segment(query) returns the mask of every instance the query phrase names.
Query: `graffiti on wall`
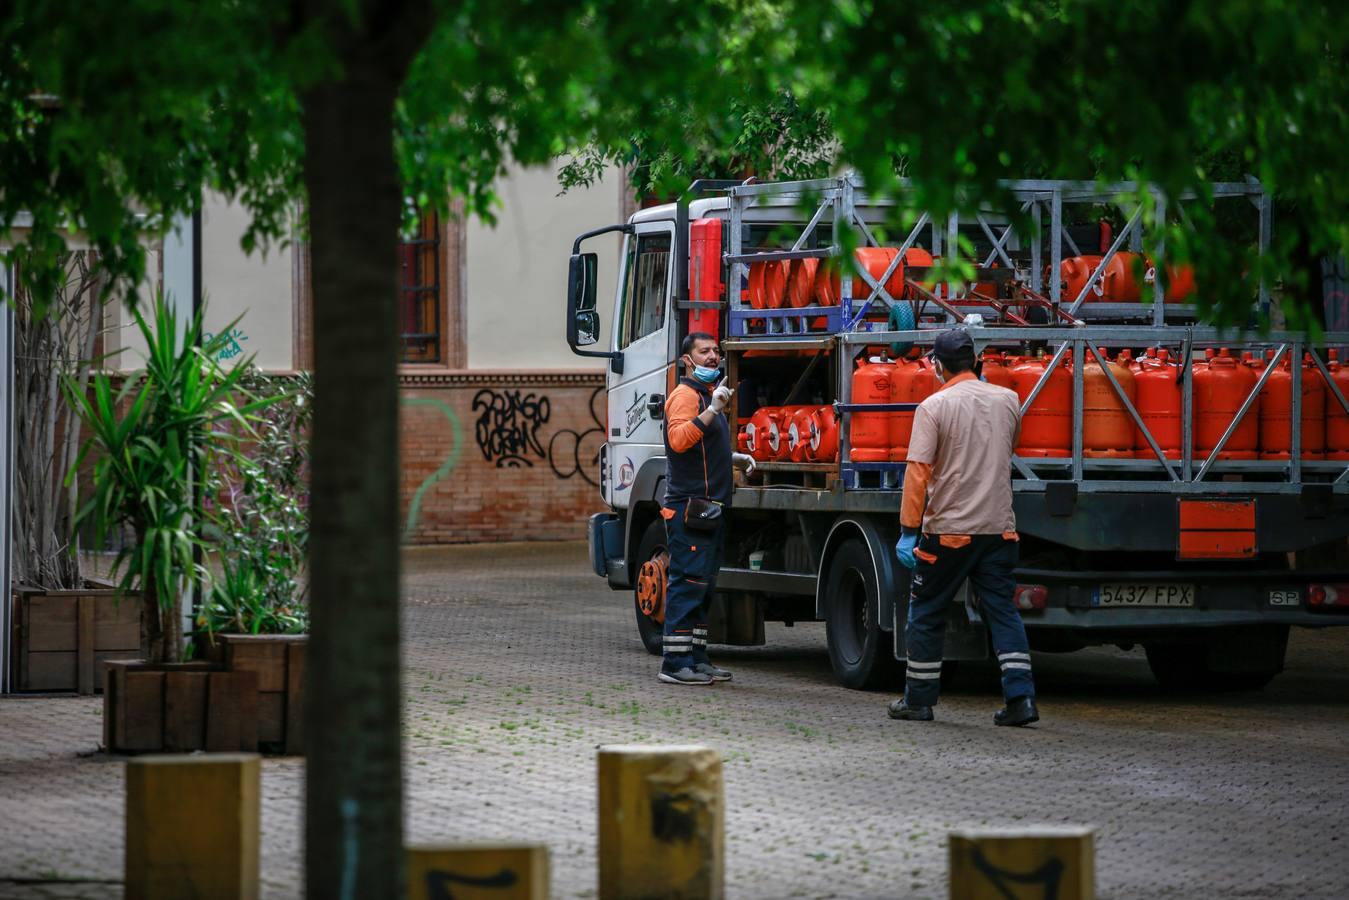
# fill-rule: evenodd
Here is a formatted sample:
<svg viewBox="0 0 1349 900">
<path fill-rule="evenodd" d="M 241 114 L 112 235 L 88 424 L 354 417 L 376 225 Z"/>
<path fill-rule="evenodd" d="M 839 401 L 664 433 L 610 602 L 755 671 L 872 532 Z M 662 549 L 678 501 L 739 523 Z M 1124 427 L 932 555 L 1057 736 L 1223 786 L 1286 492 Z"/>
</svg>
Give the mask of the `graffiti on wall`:
<svg viewBox="0 0 1349 900">
<path fill-rule="evenodd" d="M 598 487 L 599 453 L 604 440 L 603 419 L 598 408 L 604 401 L 604 387 L 592 391 L 589 404 L 592 426 L 584 430 L 559 429 L 549 441 L 547 457 L 554 474 L 561 479 L 569 479 L 578 475 L 589 484 Z"/>
<path fill-rule="evenodd" d="M 476 394 L 472 403 L 472 410 L 479 415 L 475 424 L 475 438 L 484 458 L 499 468 L 533 467 L 532 456 L 542 460 L 548 457 L 539 437 L 539 430 L 550 420 L 551 406 L 548 396 L 516 390 L 503 390 L 483 389 Z"/>
<path fill-rule="evenodd" d="M 417 527 L 425 494 L 437 483 L 445 478 L 456 466 L 460 457 L 463 443 L 462 429 L 458 418 L 450 406 L 442 400 L 425 397 L 405 397 L 401 399 L 405 406 L 429 406 L 440 411 L 445 417 L 450 428 L 452 437 L 451 446 L 438 468 L 420 484 L 409 503 L 404 531 L 404 540 L 409 539 Z"/>
<path fill-rule="evenodd" d="M 217 361 L 227 361 L 243 354 L 241 343 L 249 340 L 248 335 L 238 328 L 233 328 L 227 333 L 220 336 L 224 339 L 223 345 L 217 355 Z M 203 341 L 208 344 L 217 336 L 206 331 L 203 335 Z"/>
</svg>

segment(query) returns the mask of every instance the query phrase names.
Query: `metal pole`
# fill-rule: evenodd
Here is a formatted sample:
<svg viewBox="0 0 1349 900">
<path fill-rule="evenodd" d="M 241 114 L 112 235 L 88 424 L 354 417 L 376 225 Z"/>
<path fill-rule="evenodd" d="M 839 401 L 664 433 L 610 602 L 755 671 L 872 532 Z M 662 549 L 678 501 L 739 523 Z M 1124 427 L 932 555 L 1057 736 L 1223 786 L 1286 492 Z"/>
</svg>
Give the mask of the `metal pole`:
<svg viewBox="0 0 1349 900">
<path fill-rule="evenodd" d="M 1052 192 L 1051 200 L 1049 285 L 1050 289 L 1049 298 L 1056 305 L 1061 302 L 1062 223 L 1062 195 L 1057 189 Z"/>
<path fill-rule="evenodd" d="M 853 198 L 853 186 L 851 180 L 844 177 L 842 182 L 835 218 L 835 234 L 834 245 L 845 246 L 840 238 L 843 229 L 851 229 L 854 217 Z M 847 323 L 853 319 L 851 298 L 852 292 L 852 281 L 850 261 L 840 256 L 838 260 L 840 279 L 840 294 L 839 298 L 841 321 Z"/>
<path fill-rule="evenodd" d="M 1156 244 L 1157 251 L 1154 267 L 1154 283 L 1153 287 L 1154 295 L 1153 324 L 1161 328 L 1165 323 L 1165 292 L 1162 285 L 1163 276 L 1165 272 L 1165 233 L 1166 197 L 1158 192 L 1155 196 L 1159 233 Z"/>
<path fill-rule="evenodd" d="M 1034 292 L 1044 294 L 1043 283 L 1042 245 L 1044 237 L 1042 226 L 1042 207 L 1040 201 L 1033 201 L 1032 212 L 1034 235 L 1031 247 L 1031 288 Z"/>
<path fill-rule="evenodd" d="M 13 687 L 10 683 L 11 588 L 12 570 L 11 550 L 13 463 L 13 388 L 15 371 L 14 316 L 14 270 L 6 264 L 0 271 L 0 369 L 4 376 L 0 381 L 0 589 L 3 593 L 0 597 L 0 693 L 9 693 Z"/>
<path fill-rule="evenodd" d="M 1181 346 L 1182 410 L 1182 463 L 1183 481 L 1190 482 L 1193 475 L 1194 430 L 1193 425 L 1193 348 L 1192 339 L 1187 337 Z"/>
</svg>

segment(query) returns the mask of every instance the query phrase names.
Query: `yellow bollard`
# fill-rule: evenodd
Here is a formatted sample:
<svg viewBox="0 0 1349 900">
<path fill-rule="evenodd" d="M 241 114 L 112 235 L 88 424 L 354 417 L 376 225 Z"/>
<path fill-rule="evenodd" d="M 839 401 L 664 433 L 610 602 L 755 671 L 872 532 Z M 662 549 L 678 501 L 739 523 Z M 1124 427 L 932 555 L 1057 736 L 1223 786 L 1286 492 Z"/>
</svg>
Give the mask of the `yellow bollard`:
<svg viewBox="0 0 1349 900">
<path fill-rule="evenodd" d="M 599 863 L 599 900 L 628 900 L 632 898 L 721 898 L 724 893 L 724 803 L 721 762 L 716 750 L 700 746 L 604 746 L 598 753 Z"/>
<path fill-rule="evenodd" d="M 1094 900 L 1094 835 L 1092 829 L 1077 827 L 1030 827 L 1010 829 L 953 831 L 949 836 L 950 896 L 954 900 L 1012 900 L 1053 897 L 1057 900 Z"/>
<path fill-rule="evenodd" d="M 541 844 L 485 844 L 411 846 L 407 850 L 408 900 L 544 900 L 549 896 L 548 850 Z"/>
<path fill-rule="evenodd" d="M 162 900 L 190 897 L 200 900 L 256 900 L 259 895 L 260 764 L 257 754 L 215 754 L 207 755 L 151 755 L 128 760 L 126 772 L 125 900 Z"/>
</svg>

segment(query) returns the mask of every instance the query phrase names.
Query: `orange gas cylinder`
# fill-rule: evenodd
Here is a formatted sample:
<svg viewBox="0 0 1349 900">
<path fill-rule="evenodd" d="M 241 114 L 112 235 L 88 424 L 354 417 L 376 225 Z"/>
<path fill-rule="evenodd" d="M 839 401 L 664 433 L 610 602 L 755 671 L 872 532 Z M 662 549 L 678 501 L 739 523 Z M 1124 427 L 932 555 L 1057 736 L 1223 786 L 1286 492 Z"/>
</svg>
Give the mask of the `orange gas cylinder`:
<svg viewBox="0 0 1349 900">
<path fill-rule="evenodd" d="M 1017 455 L 1036 457 L 1066 457 L 1071 455 L 1072 439 L 1072 379 L 1066 360 L 1048 376 L 1048 381 L 1022 419 L 1020 439 L 1016 448 Z M 1013 386 L 1023 404 L 1046 371 L 1050 359 L 1044 357 L 1024 359 L 1011 370 Z"/>
<path fill-rule="evenodd" d="M 799 405 L 778 407 L 777 412 L 770 423 L 767 438 L 772 460 L 785 461 L 790 460 L 791 448 L 789 442 L 789 435 L 790 425 L 794 416 L 802 410 L 811 408 Z"/>
<path fill-rule="evenodd" d="M 889 461 L 891 448 L 892 424 L 896 414 L 887 412 L 857 412 L 852 414 L 849 434 L 851 459 L 860 462 Z M 852 375 L 852 403 L 891 403 L 892 383 L 897 367 L 895 363 L 882 356 L 861 361 Z"/>
<path fill-rule="evenodd" d="M 841 272 L 837 260 L 829 259 L 817 269 L 815 285 L 817 297 L 822 305 L 838 305 L 841 294 Z M 879 280 L 898 252 L 896 248 L 880 247 L 861 247 L 854 251 L 857 267 L 869 273 L 874 280 Z M 904 262 L 900 262 L 886 283 L 885 288 L 892 298 L 899 299 L 904 293 Z M 871 294 L 871 287 L 859 275 L 853 275 L 851 294 L 853 299 L 864 299 Z"/>
<path fill-rule="evenodd" d="M 1167 265 L 1166 270 L 1168 281 L 1165 297 L 1166 302 L 1181 302 L 1189 298 L 1195 291 L 1194 269 L 1189 265 L 1175 266 Z"/>
<path fill-rule="evenodd" d="M 1289 459 L 1291 449 L 1291 422 L 1292 374 L 1291 361 L 1285 358 L 1275 371 L 1271 373 L 1261 399 L 1259 434 L 1262 459 Z M 1302 459 L 1324 459 L 1326 432 L 1326 387 L 1324 379 L 1307 356 L 1303 363 L 1301 394 L 1301 433 Z"/>
<path fill-rule="evenodd" d="M 794 308 L 805 307 L 815 302 L 815 282 L 820 260 L 815 258 L 794 260 L 791 262 L 788 279 L 787 296 L 787 303 Z"/>
<path fill-rule="evenodd" d="M 1206 350 L 1207 362 L 1195 362 L 1193 369 L 1193 404 L 1195 455 L 1204 459 L 1211 453 L 1254 387 L 1258 377 L 1252 369 L 1239 363 L 1227 348 L 1217 352 Z M 1220 459 L 1256 459 L 1260 437 L 1260 406 L 1270 398 L 1268 384 L 1264 393 L 1250 409 L 1225 446 Z"/>
<path fill-rule="evenodd" d="M 1132 457 L 1136 429 L 1124 404 L 1109 382 L 1107 375 L 1094 356 L 1088 356 L 1083 367 L 1083 452 L 1085 457 L 1102 458 Z M 1106 358 L 1105 363 L 1131 403 L 1136 404 L 1137 394 L 1133 373 L 1124 365 Z M 1100 355 L 1105 358 L 1105 348 L 1099 348 Z"/>
<path fill-rule="evenodd" d="M 1169 351 L 1150 349 L 1141 361 L 1135 376 L 1137 411 L 1154 439 L 1168 459 L 1180 459 L 1182 455 L 1182 418 L 1183 404 L 1181 387 L 1178 381 L 1179 367 L 1169 361 Z M 1156 456 L 1142 433 L 1135 427 L 1134 454 L 1136 458 L 1156 460 Z"/>
<path fill-rule="evenodd" d="M 789 418 L 786 438 L 790 460 L 794 462 L 806 462 L 811 432 L 810 424 L 812 415 L 817 411 L 818 407 L 801 407 Z"/>
<path fill-rule="evenodd" d="M 981 376 L 984 381 L 990 384 L 1013 389 L 1013 382 L 1010 369 L 1003 354 L 996 351 L 985 351 L 982 358 Z"/>
<path fill-rule="evenodd" d="M 838 425 L 833 405 L 824 405 L 815 410 L 810 417 L 810 432 L 806 452 L 807 460 L 813 462 L 834 462 L 838 455 Z"/>
<path fill-rule="evenodd" d="M 1142 295 L 1142 284 L 1147 271 L 1152 265 L 1142 254 L 1121 251 L 1116 253 L 1111 259 L 1101 280 L 1104 284 L 1103 302 L 1124 303 L 1139 302 Z"/>
<path fill-rule="evenodd" d="M 1346 411 L 1332 392 L 1328 388 L 1326 398 L 1326 458 L 1330 460 L 1349 460 L 1349 411 Z M 1342 366 L 1338 359 L 1338 351 L 1333 349 L 1329 351 L 1328 367 L 1334 384 L 1345 399 L 1349 401 L 1349 367 Z"/>
<path fill-rule="evenodd" d="M 1060 263 L 1061 299 L 1066 305 L 1074 302 L 1093 272 L 1100 264 L 1103 257 L 1099 255 L 1083 255 L 1064 259 Z M 1094 283 L 1084 302 L 1104 302 L 1104 286 L 1102 277 Z"/>
<path fill-rule="evenodd" d="M 779 408 L 765 406 L 757 409 L 744 428 L 747 440 L 747 451 L 757 461 L 767 461 L 773 459 L 776 454 L 775 449 L 769 446 L 769 436 L 774 420 L 779 412 Z"/>
<path fill-rule="evenodd" d="M 1135 358 L 1131 349 L 1123 349 L 1116 355 L 1116 362 L 1125 367 L 1136 374 L 1140 368 L 1140 360 Z"/>
<path fill-rule="evenodd" d="M 749 301 L 752 308 L 760 309 L 767 308 L 774 309 L 781 308 L 785 296 L 789 266 L 787 261 L 753 262 L 749 268 L 748 284 L 749 292 Z"/>
<path fill-rule="evenodd" d="M 921 357 L 917 359 L 900 361 L 892 379 L 890 403 L 920 403 L 940 387 L 931 363 L 928 359 Z M 915 412 L 910 410 L 893 413 L 889 460 L 895 462 L 906 462 Z"/>
</svg>

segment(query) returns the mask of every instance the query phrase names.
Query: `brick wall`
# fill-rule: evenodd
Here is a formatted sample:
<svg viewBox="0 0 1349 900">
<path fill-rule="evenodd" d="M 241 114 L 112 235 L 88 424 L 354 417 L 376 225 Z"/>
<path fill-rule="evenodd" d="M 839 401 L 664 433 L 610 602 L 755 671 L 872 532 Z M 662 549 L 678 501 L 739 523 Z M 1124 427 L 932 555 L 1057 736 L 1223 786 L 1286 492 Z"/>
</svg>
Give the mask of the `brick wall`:
<svg viewBox="0 0 1349 900">
<path fill-rule="evenodd" d="M 404 373 L 401 377 L 401 497 L 405 539 L 413 544 L 584 538 L 586 518 L 605 507 L 598 491 L 598 450 L 604 439 L 603 372 L 474 370 L 462 372 Z"/>
</svg>

